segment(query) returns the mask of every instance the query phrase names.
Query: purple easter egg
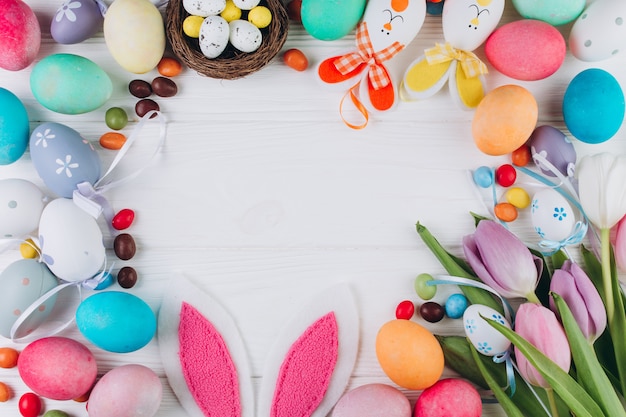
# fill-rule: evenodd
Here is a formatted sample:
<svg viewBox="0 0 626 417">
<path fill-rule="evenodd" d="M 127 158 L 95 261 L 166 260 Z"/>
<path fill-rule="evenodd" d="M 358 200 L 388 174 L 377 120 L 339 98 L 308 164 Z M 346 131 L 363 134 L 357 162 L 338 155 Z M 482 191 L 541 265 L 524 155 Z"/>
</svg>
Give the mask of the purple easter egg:
<svg viewBox="0 0 626 417">
<path fill-rule="evenodd" d="M 61 44 L 74 44 L 79 43 L 89 38 L 102 29 L 103 21 L 103 15 L 100 4 L 95 0 L 65 0 L 62 5 L 58 8 L 52 20 L 50 29 L 51 35 L 55 41 Z"/>
<path fill-rule="evenodd" d="M 565 176 L 573 176 L 577 157 L 574 146 L 564 133 L 552 126 L 544 125 L 535 128 L 528 141 L 531 149 L 531 154 L 535 163 L 545 175 L 555 177 L 556 175 L 546 167 L 542 160 L 544 159 L 554 166 L 559 172 Z"/>
</svg>

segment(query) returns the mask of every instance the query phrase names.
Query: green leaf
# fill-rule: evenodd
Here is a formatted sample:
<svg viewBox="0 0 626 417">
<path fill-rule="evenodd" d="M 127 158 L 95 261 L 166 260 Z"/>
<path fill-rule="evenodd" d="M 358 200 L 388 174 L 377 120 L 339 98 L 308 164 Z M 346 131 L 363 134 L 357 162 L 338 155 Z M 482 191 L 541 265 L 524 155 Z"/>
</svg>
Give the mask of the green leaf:
<svg viewBox="0 0 626 417">
<path fill-rule="evenodd" d="M 588 393 L 566 372 L 531 344 L 512 330 L 505 326 L 493 320 L 483 317 L 489 324 L 495 328 L 512 342 L 526 358 L 538 371 L 568 406 L 573 413 L 578 417 L 613 417 L 605 415 L 600 407 Z"/>
<path fill-rule="evenodd" d="M 552 296 L 559 312 L 563 326 L 565 330 L 571 350 L 577 373 L 577 379 L 581 385 L 598 404 L 603 410 L 605 415 L 613 417 L 626 417 L 626 413 L 614 388 L 604 371 L 593 350 L 580 329 L 568 306 L 560 295 L 552 293 Z"/>
<path fill-rule="evenodd" d="M 620 391 L 622 395 L 626 395 L 626 313 L 624 309 L 624 304 L 622 291 L 616 276 L 612 278 L 612 285 L 614 297 L 614 312 L 613 319 L 608 323 L 609 329 L 613 343 L 617 368 L 617 374 L 620 379 L 620 383 L 621 387 Z M 612 268 L 614 274 L 616 268 Z"/>
</svg>

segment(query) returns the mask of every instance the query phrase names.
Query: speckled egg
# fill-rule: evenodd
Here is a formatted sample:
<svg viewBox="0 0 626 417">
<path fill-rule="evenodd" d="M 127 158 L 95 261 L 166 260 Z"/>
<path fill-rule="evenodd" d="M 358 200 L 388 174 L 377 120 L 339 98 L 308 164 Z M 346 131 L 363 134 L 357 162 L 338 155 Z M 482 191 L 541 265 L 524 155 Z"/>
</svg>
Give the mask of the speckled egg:
<svg viewBox="0 0 626 417">
<path fill-rule="evenodd" d="M 499 312 L 487 306 L 478 304 L 471 304 L 465 311 L 463 315 L 463 322 L 465 334 L 477 351 L 486 356 L 495 356 L 503 353 L 510 347 L 511 343 L 508 339 L 484 320 L 483 317 L 496 321 L 510 329 L 511 327 L 507 319 Z"/>
<path fill-rule="evenodd" d="M 90 38 L 102 29 L 103 19 L 103 11 L 96 0 L 65 0 L 57 10 L 51 22 L 50 29 L 50 34 L 55 41 L 61 44 L 75 44 Z"/>
<path fill-rule="evenodd" d="M 22 259 L 9 264 L 0 275 L 0 315 L 0 335 L 7 338 L 11 338 L 11 328 L 23 312 L 27 309 L 41 296 L 58 285 L 57 279 L 51 272 L 46 265 L 33 259 Z M 31 333 L 47 319 L 56 301 L 56 295 L 52 297 L 35 309 L 16 331 L 15 338 L 21 338 Z"/>
<path fill-rule="evenodd" d="M 615 0 L 592 1 L 578 18 L 570 30 L 568 46 L 573 56 L 583 61 L 594 62 L 611 58 L 626 48 L 626 2 Z"/>
<path fill-rule="evenodd" d="M 45 122 L 36 127 L 33 131 L 30 138 L 30 151 L 33 165 L 46 186 L 54 193 L 61 197 L 71 198 L 78 184 L 85 182 L 93 185 L 100 178 L 101 170 L 101 163 L 99 157 L 92 144 L 81 136 L 77 131 L 63 124 L 52 122 Z"/>
<path fill-rule="evenodd" d="M 18 238 L 23 237 L 36 230 L 44 207 L 46 198 L 43 193 L 36 185 L 29 181 L 22 179 L 4 179 L 0 181 L 0 237 L 11 238 Z"/>
<path fill-rule="evenodd" d="M 306 31 L 315 38 L 327 41 L 340 39 L 345 36 L 356 27 L 363 15 L 366 5 L 366 0 L 344 0 L 340 1 L 332 0 L 302 0 L 301 13 L 302 23 Z"/>
<path fill-rule="evenodd" d="M 81 333 L 91 342 L 102 349 L 112 352 L 123 353 L 135 351 L 143 347 L 151 341 L 156 331 L 156 317 L 151 308 L 141 299 L 129 293 L 116 291 L 108 291 L 94 294 L 83 301 L 79 306 L 76 312 L 76 324 Z"/>
<path fill-rule="evenodd" d="M 555 177 L 556 175 L 545 165 L 544 160 L 549 163 L 564 176 L 573 178 L 577 156 L 575 149 L 572 143 L 563 132 L 553 126 L 543 125 L 535 129 L 528 141 L 532 157 L 534 162 L 543 173 L 549 176 Z"/>
<path fill-rule="evenodd" d="M 88 417 L 151 417 L 156 414 L 161 404 L 163 388 L 158 376 L 150 369 L 145 366 L 136 364 L 130 364 L 114 368 L 108 372 L 97 382 L 90 395 L 88 405 Z"/>
<path fill-rule="evenodd" d="M 379 414 L 388 417 L 411 417 L 411 406 L 407 397 L 401 391 L 394 387 L 389 385 L 377 383 L 373 383 L 360 386 L 349 391 L 340 398 L 333 409 L 331 417 L 360 417 L 371 415 L 372 410 L 376 410 Z"/>
<path fill-rule="evenodd" d="M 12 71 L 19 71 L 29 66 L 35 59 L 40 49 L 41 41 L 41 29 L 39 23 L 35 14 L 28 4 L 20 0 L 0 0 L 0 33 L 0 68 Z"/>
<path fill-rule="evenodd" d="M 614 136 L 622 125 L 625 113 L 625 103 L 624 94 L 619 83 L 611 74 L 604 70 L 596 68 L 591 68 L 582 71 L 574 77 L 567 87 L 564 95 L 562 107 L 564 122 L 573 136 L 585 143 L 595 144 L 604 142 Z"/>
<path fill-rule="evenodd" d="M 199 38 L 199 44 L 202 54 L 208 58 L 216 58 L 223 52 L 228 44 L 230 34 L 230 30 L 228 22 L 220 16 L 208 16 L 203 21 L 200 27 Z"/>
<path fill-rule="evenodd" d="M 221 13 L 226 6 L 226 0 L 183 0 L 183 8 L 191 15 L 205 17 L 213 15 L 217 15 Z"/>
<path fill-rule="evenodd" d="M 29 388 L 40 396 L 56 400 L 70 400 L 82 396 L 91 389 L 96 380 L 98 370 L 95 358 L 91 351 L 81 343 L 72 339 L 64 337 L 46 337 L 32 342 L 23 349 L 18 358 L 18 370 L 21 378 Z"/>
<path fill-rule="evenodd" d="M 566 53 L 566 46 L 564 38 L 554 26 L 539 20 L 526 19 L 514 21 L 501 26 L 492 33 L 485 43 L 485 55 L 494 68 L 503 74 L 517 80 L 531 81 L 544 79 L 555 73 L 562 66 Z"/>
<path fill-rule="evenodd" d="M 513 4 L 518 13 L 525 18 L 530 19 L 536 19 L 541 20 L 555 26 L 562 25 L 574 21 L 582 12 L 586 4 L 586 0 L 555 0 L 551 1 L 539 0 L 513 0 Z"/>
<path fill-rule="evenodd" d="M 531 206 L 531 220 L 534 228 L 537 233 L 542 239 L 552 241 L 558 242 L 563 240 L 571 235 L 577 220 L 576 213 L 567 199 L 557 191 L 551 188 L 546 188 L 533 195 Z"/>
<path fill-rule="evenodd" d="M 262 34 L 259 28 L 248 21 L 239 19 L 238 20 L 234 20 L 228 23 L 229 27 L 229 39 L 232 45 L 237 49 L 243 52 L 247 52 L 248 53 L 256 51 L 260 47 L 262 40 Z"/>
<path fill-rule="evenodd" d="M 26 110 L 20 99 L 7 89 L 0 87 L 0 126 L 3 126 L 0 130 L 0 165 L 8 165 L 18 160 L 24 153 L 27 147 L 30 128 L 29 127 L 29 118 Z"/>
</svg>

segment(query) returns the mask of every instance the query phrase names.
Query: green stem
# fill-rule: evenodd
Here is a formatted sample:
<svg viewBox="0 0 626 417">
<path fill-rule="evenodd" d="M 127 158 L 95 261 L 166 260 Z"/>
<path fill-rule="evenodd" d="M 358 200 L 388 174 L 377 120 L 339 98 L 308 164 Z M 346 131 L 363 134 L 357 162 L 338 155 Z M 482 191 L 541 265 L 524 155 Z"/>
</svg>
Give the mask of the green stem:
<svg viewBox="0 0 626 417">
<path fill-rule="evenodd" d="M 552 388 L 545 388 L 545 389 L 549 403 L 552 417 L 559 417 L 558 406 L 557 408 L 556 400 L 554 392 Z"/>
<path fill-rule="evenodd" d="M 609 326 L 613 322 L 613 318 L 615 313 L 614 308 L 614 298 L 612 282 L 610 252 L 611 247 L 610 244 L 610 229 L 604 227 L 601 231 L 601 254 L 602 276 L 603 287 L 605 294 L 605 303 L 607 315 L 607 319 Z"/>
<path fill-rule="evenodd" d="M 541 302 L 537 296 L 534 292 L 532 292 L 528 294 L 527 293 L 526 298 L 529 302 L 541 305 Z"/>
</svg>

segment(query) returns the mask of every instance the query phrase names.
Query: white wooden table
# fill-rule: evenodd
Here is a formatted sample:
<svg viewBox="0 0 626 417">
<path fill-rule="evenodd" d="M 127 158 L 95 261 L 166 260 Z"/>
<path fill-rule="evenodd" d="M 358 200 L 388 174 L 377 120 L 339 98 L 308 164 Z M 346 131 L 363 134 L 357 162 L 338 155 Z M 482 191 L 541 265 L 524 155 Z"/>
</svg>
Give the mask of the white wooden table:
<svg viewBox="0 0 626 417">
<path fill-rule="evenodd" d="M 139 272 L 139 283 L 131 290 L 157 311 L 166 284 L 182 272 L 217 299 L 232 314 L 244 338 L 257 388 L 261 379 L 267 351 L 283 325 L 320 291 L 337 282 L 348 282 L 359 305 L 361 344 L 350 388 L 373 382 L 392 383 L 379 368 L 374 349 L 375 334 L 383 323 L 393 318 L 398 301 L 416 298 L 412 285 L 416 274 L 444 272 L 414 230 L 417 220 L 425 225 L 453 252 L 460 253 L 460 238 L 474 229 L 470 211 L 486 213 L 467 177 L 468 171 L 481 165 L 496 166 L 507 161 L 507 157 L 489 157 L 475 147 L 471 134 L 472 112 L 455 108 L 446 90 L 423 102 L 401 102 L 394 111 L 372 115 L 369 125 L 361 131 L 349 129 L 340 119 L 338 108 L 342 93 L 324 88 L 317 82 L 313 68 L 318 61 L 354 45 L 354 34 L 333 42 L 316 41 L 298 25 L 292 23 L 284 49 L 299 48 L 307 54 L 312 65 L 306 72 L 295 72 L 277 58 L 260 71 L 243 79 L 230 81 L 205 78 L 188 69 L 175 79 L 179 87 L 178 96 L 158 100 L 169 122 L 166 144 L 157 159 L 134 181 L 107 194 L 114 208 L 132 208 L 138 215 L 129 232 L 135 237 L 139 253 L 128 263 Z M 30 67 L 18 72 L 0 71 L 0 85 L 14 92 L 26 105 L 32 128 L 45 121 L 58 121 L 73 127 L 94 143 L 105 130 L 104 111 L 118 105 L 132 114 L 135 100 L 127 91 L 128 82 L 136 77 L 151 81 L 156 71 L 140 76 L 124 71 L 109 55 L 101 33 L 79 45 L 57 45 L 49 35 L 49 24 L 60 1 L 28 0 L 42 26 L 43 38 L 38 60 L 52 53 L 67 52 L 84 56 L 98 63 L 114 81 L 113 97 L 101 109 L 74 117 L 48 111 L 34 99 L 29 86 Z M 583 63 L 568 55 L 563 66 L 551 77 L 537 82 L 519 82 L 492 71 L 487 77 L 490 88 L 509 83 L 521 84 L 534 94 L 539 104 L 540 121 L 565 130 L 561 112 L 562 96 L 570 80 L 585 67 L 607 68 L 622 84 L 626 81 L 624 53 L 602 63 Z M 131 354 L 112 354 L 90 345 L 102 373 L 120 364 L 139 363 L 151 367 L 163 380 L 164 396 L 158 417 L 185 416 L 167 383 L 155 341 Z M 429 15 L 417 38 L 387 65 L 398 78 L 410 61 L 442 38 L 440 17 Z M 0 405 L 0 416 L 18 416 L 17 398 L 27 390 L 16 370 L 0 370 L 0 379 L 15 389 L 15 398 Z M 0 168 L 0 178 L 25 178 L 46 189 L 34 170 L 28 152 L 17 162 Z M 623 129 L 607 144 L 591 146 L 574 141 L 579 152 L 623 151 L 625 140 Z M 59 408 L 75 416 L 87 416 L 84 403 L 45 401 L 46 409 Z M 447 335 L 459 331 L 459 322 L 447 319 L 428 328 Z M 20 257 L 13 249 L 0 255 L 0 268 Z M 497 405 L 485 405 L 484 416 L 504 416 Z M 509 3 L 501 24 L 520 18 Z M 74 327 L 61 334 L 88 343 Z M 128 170 L 141 161 L 140 151 L 126 161 Z M 98 148 L 106 167 L 114 153 Z M 406 392 L 413 403 L 419 393 Z M 1 340 L 0 345 L 11 346 L 9 340 Z M 559 28 L 567 35 L 569 26 Z M 125 133 L 137 122 L 134 118 Z"/>
</svg>

